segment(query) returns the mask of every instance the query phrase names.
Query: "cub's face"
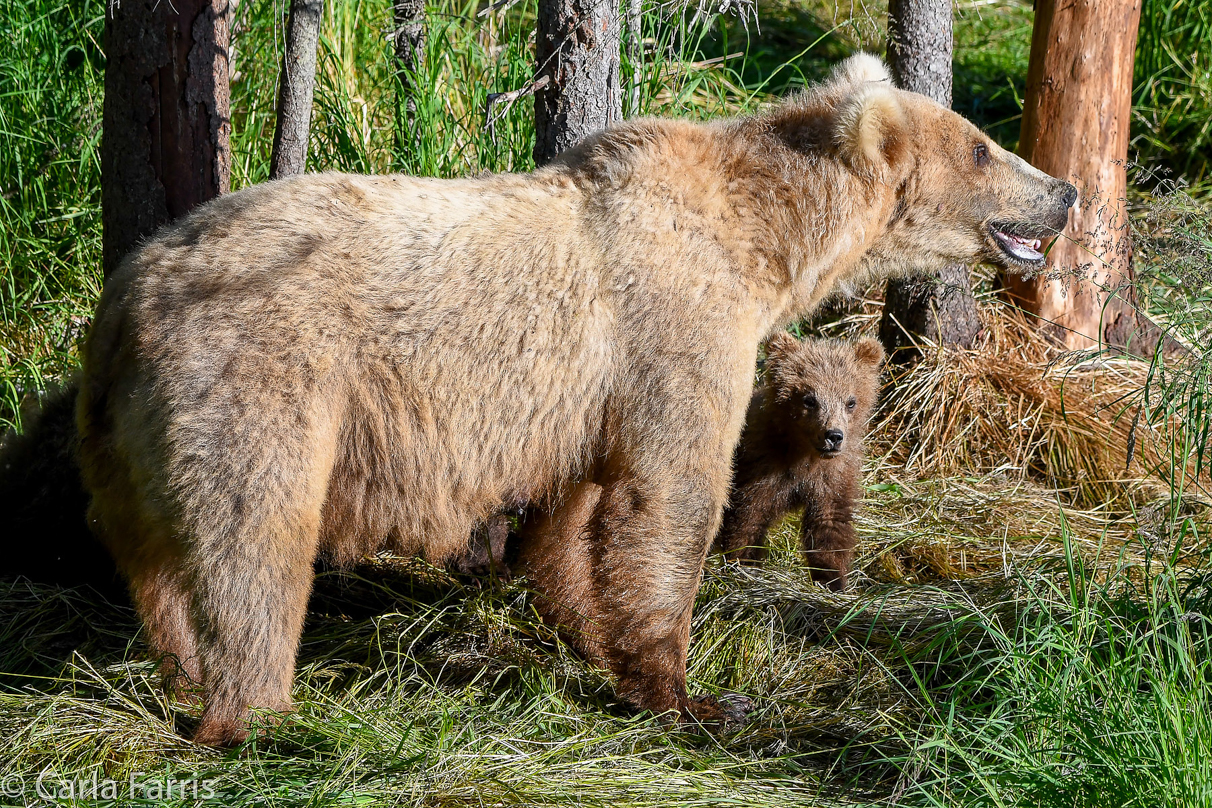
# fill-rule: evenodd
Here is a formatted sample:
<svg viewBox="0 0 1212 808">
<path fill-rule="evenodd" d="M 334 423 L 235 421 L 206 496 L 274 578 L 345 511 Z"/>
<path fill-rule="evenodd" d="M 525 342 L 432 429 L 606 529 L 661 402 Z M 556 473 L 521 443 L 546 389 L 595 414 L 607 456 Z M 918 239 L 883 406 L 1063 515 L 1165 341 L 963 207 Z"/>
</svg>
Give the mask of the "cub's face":
<svg viewBox="0 0 1212 808">
<path fill-rule="evenodd" d="M 797 453 L 824 459 L 831 459 L 854 449 L 863 436 L 877 397 L 879 370 L 884 354 L 878 341 L 867 338 L 854 343 L 837 340 L 810 340 L 802 342 L 781 332 L 768 342 L 766 371 L 787 439 L 793 442 Z"/>
</svg>

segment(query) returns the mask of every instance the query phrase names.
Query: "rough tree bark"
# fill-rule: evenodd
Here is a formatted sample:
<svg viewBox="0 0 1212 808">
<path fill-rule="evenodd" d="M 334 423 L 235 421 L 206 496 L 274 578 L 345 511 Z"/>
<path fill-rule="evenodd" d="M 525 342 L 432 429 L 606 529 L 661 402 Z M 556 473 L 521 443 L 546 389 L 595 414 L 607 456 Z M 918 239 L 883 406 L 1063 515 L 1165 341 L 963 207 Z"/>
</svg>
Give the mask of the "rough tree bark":
<svg viewBox="0 0 1212 808">
<path fill-rule="evenodd" d="M 1075 183 L 1080 195 L 1063 236 L 1055 240 L 1048 255 L 1048 275 L 1028 279 L 1007 275 L 1003 280 L 1008 298 L 1039 318 L 1040 328 L 1065 349 L 1082 349 L 1102 344 L 1148 353 L 1157 342 L 1158 330 L 1136 316 L 1130 288 L 1124 286 L 1132 277 L 1125 197 L 1134 55 L 1142 0 L 1037 0 L 1019 150 L 1021 156 L 1040 169 Z"/>
<path fill-rule="evenodd" d="M 412 149 L 415 145 L 418 135 L 415 129 L 415 115 L 416 107 L 414 82 L 413 78 L 424 65 L 424 39 L 425 35 L 424 18 L 425 7 L 424 0 L 393 0 L 394 29 L 393 37 L 398 83 L 398 92 L 396 105 L 398 146 L 401 152 Z"/>
<path fill-rule="evenodd" d="M 622 89 L 620 85 L 621 26 L 618 0 L 539 0 L 536 49 L 538 75 L 550 78 L 547 85 L 535 93 L 536 141 L 533 154 L 537 165 L 543 165 L 587 136 L 622 118 Z"/>
<path fill-rule="evenodd" d="M 287 23 L 286 48 L 282 60 L 270 175 L 271 179 L 304 173 L 306 168 L 320 26 L 323 12 L 323 0 L 292 0 Z"/>
<path fill-rule="evenodd" d="M 230 121 L 227 0 L 125 0 L 121 3 L 108 3 L 105 27 L 106 70 L 103 109 L 102 176 L 103 267 L 107 276 L 136 244 L 166 222 L 179 217 L 197 205 L 230 190 Z"/>
<path fill-rule="evenodd" d="M 971 347 L 981 327 L 967 267 L 961 264 L 941 266 L 936 276 L 889 280 L 886 289 L 884 310 L 880 326 L 880 338 L 891 357 L 902 362 L 915 356 L 914 340 L 925 340 L 941 344 Z M 950 0 L 890 0 L 888 51 L 890 66 L 897 84 L 904 89 L 924 94 L 947 106 L 952 102 L 952 13 Z"/>
</svg>

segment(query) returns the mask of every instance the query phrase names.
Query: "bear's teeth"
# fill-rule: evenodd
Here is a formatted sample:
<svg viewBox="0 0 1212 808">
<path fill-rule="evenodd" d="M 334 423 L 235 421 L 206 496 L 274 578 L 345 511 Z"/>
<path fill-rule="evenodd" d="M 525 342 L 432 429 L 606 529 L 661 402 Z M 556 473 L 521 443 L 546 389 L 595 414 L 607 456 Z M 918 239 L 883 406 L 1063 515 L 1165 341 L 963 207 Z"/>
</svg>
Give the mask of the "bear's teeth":
<svg viewBox="0 0 1212 808">
<path fill-rule="evenodd" d="M 1005 250 L 1018 259 L 1030 262 L 1037 262 L 1043 259 L 1043 254 L 1039 251 L 1042 243 L 1040 239 L 1030 239 L 1021 237 L 1001 231 L 994 231 Z"/>
</svg>

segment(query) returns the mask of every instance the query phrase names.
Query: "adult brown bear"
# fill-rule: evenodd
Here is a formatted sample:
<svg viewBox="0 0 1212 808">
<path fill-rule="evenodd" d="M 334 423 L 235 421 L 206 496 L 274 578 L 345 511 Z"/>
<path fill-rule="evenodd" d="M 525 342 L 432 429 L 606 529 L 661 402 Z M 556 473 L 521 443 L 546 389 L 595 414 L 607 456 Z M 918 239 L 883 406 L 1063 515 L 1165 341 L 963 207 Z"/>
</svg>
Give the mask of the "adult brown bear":
<svg viewBox="0 0 1212 808">
<path fill-rule="evenodd" d="M 534 584 L 588 652 L 610 664 L 620 696 L 638 707 L 709 721 L 720 716 L 718 704 L 686 696 L 685 671 L 692 603 L 729 488 L 731 457 L 744 419 L 759 342 L 845 283 L 948 261 L 986 259 L 1012 269 L 1040 267 L 1039 241 L 1063 228 L 1076 191 L 1000 149 L 963 118 L 925 98 L 893 88 L 880 61 L 861 55 L 842 64 L 828 82 L 756 117 L 705 125 L 673 120 L 637 120 L 598 134 L 536 173 L 455 181 L 321 174 L 268 183 L 217 199 L 167 228 L 129 257 L 107 282 L 84 353 L 77 422 L 90 519 L 128 580 L 152 646 L 204 690 L 205 708 L 195 740 L 222 745 L 245 738 L 251 708 L 289 709 L 294 662 L 317 553 L 344 564 L 382 547 L 439 561 L 465 548 L 472 525 L 510 503 L 543 502 L 553 520 L 576 517 L 591 486 L 601 486 L 586 528 L 573 541 L 523 540 Z"/>
</svg>

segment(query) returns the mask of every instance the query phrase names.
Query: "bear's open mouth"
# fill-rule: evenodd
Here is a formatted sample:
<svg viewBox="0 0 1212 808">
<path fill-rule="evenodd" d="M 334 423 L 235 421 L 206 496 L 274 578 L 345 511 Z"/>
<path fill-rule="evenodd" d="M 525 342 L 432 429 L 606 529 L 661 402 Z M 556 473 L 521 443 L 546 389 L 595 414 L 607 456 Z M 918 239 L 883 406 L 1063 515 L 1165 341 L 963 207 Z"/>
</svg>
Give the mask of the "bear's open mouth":
<svg viewBox="0 0 1212 808">
<path fill-rule="evenodd" d="M 1049 232 L 1041 232 L 1039 228 L 1027 226 L 994 223 L 989 225 L 988 232 L 994 244 L 998 247 L 1001 254 L 1015 264 L 1031 268 L 1039 268 L 1044 264 L 1045 255 L 1042 251 L 1043 238 L 1053 234 Z"/>
</svg>

